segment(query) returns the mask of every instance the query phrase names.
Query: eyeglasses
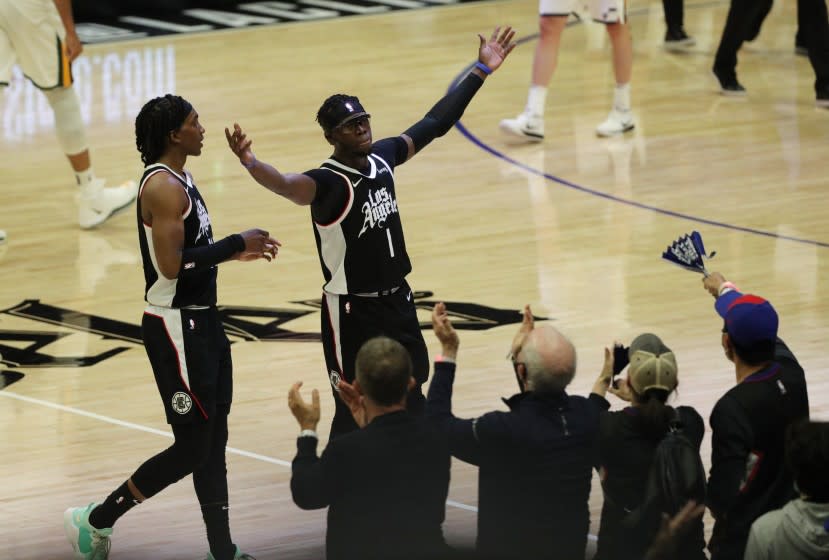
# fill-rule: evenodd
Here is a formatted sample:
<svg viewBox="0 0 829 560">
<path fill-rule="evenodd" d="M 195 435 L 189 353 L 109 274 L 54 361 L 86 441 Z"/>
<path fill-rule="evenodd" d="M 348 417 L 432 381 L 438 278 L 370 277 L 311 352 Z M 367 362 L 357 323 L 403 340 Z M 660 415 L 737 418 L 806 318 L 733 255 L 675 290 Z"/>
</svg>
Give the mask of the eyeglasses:
<svg viewBox="0 0 829 560">
<path fill-rule="evenodd" d="M 518 371 L 518 367 L 519 365 L 523 366 L 526 373 L 526 364 L 523 362 L 518 360 L 518 355 L 521 351 L 520 347 L 514 352 L 510 351 L 507 355 L 506 358 L 511 362 L 516 380 L 518 384 L 520 390 L 522 393 L 525 389 L 524 383 L 521 376 Z"/>
<path fill-rule="evenodd" d="M 514 354 L 511 350 L 506 357 L 511 363 L 515 374 L 518 375 L 518 365 L 526 366 L 524 362 L 518 360 L 518 355 L 521 351 L 521 348 L 518 348 Z"/>
<path fill-rule="evenodd" d="M 366 128 L 369 124 L 370 120 L 370 116 L 363 116 L 347 122 L 336 127 L 346 133 L 352 134 L 356 132 L 357 128 L 361 126 Z"/>
</svg>

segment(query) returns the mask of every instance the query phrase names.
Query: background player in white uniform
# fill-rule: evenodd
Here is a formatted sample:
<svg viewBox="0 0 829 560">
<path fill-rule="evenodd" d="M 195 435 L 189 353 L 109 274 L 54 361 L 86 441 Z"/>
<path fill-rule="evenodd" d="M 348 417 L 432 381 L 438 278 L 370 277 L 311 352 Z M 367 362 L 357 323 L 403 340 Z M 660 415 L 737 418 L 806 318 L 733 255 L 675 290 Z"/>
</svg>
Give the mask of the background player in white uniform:
<svg viewBox="0 0 829 560">
<path fill-rule="evenodd" d="M 56 133 L 61 147 L 69 160 L 80 188 L 79 205 L 79 223 L 82 228 L 91 228 L 100 224 L 116 212 L 129 206 L 136 196 L 136 186 L 133 180 L 113 188 L 104 188 L 105 181 L 96 177 L 91 165 L 85 127 L 82 121 L 79 102 L 73 87 L 71 64 L 82 52 L 83 47 L 76 33 L 70 0 L 0 0 L 0 87 L 9 85 L 12 67 L 19 64 L 25 76 L 43 92 L 54 112 Z M 0 231 L 0 241 L 5 240 L 6 234 Z"/>
<path fill-rule="evenodd" d="M 533 141 L 542 141 L 544 136 L 544 112 L 547 90 L 557 64 L 560 40 L 569 14 L 579 6 L 579 0 L 539 0 L 539 21 L 540 35 L 533 60 L 532 81 L 525 110 L 517 118 L 501 120 L 500 127 L 506 133 Z M 596 133 L 601 136 L 612 136 L 634 129 L 634 121 L 630 106 L 630 82 L 632 70 L 632 42 L 625 12 L 624 0 L 585 0 L 589 5 L 590 16 L 597 22 L 605 24 L 612 45 L 614 74 L 616 82 L 613 106 L 606 120 L 597 127 Z"/>
</svg>

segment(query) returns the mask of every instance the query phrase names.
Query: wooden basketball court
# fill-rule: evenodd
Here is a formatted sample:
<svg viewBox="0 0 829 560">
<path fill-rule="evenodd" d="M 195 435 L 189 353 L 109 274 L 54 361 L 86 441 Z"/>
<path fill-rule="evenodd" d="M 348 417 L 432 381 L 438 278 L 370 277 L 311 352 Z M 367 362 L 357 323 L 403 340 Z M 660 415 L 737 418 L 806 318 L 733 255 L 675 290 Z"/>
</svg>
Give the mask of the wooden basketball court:
<svg viewBox="0 0 829 560">
<path fill-rule="evenodd" d="M 795 2 L 777 2 L 760 38 L 740 52 L 740 80 L 750 92 L 745 102 L 721 98 L 709 73 L 728 3 L 687 2 L 686 27 L 699 44 L 688 54 L 668 54 L 660 47 L 664 30 L 661 3 L 634 0 L 630 8 L 635 52 L 632 101 L 638 127 L 624 138 L 600 139 L 593 132 L 610 107 L 613 81 L 605 29 L 595 24 L 577 25 L 565 31 L 560 62 L 548 95 L 547 138 L 541 145 L 507 143 L 496 125 L 524 108 L 534 41 L 525 42 L 484 86 L 463 117 L 466 136 L 455 129 L 397 171 L 398 195 L 414 270 L 408 279 L 415 290 L 433 292 L 422 300 L 466 303 L 463 320 L 492 328 L 461 331 L 460 367 L 455 392 L 455 414 L 471 417 L 502 406 L 500 398 L 516 391 L 505 355 L 517 325 L 499 325 L 497 309 L 519 310 L 526 303 L 574 340 L 580 363 L 571 391 L 586 395 L 601 367 L 604 345 L 654 331 L 678 354 L 681 382 L 677 402 L 695 406 L 706 419 L 716 399 L 734 383 L 733 370 L 720 349 L 720 322 L 698 276 L 666 264 L 659 255 L 677 236 L 697 229 L 717 256 L 710 264 L 744 289 L 771 299 L 781 316 L 781 333 L 807 370 L 813 417 L 829 420 L 826 341 L 829 337 L 829 205 L 826 201 L 829 112 L 814 109 L 813 73 L 806 59 L 794 56 Z M 288 172 L 314 168 L 331 152 L 313 118 L 324 97 L 338 91 L 357 95 L 371 113 L 375 139 L 398 134 L 422 116 L 477 55 L 477 35 L 505 22 L 526 36 L 536 33 L 536 2 L 512 0 L 227 32 L 167 37 L 89 47 L 75 68 L 97 174 L 116 182 L 141 176 L 132 122 L 146 99 L 172 90 L 193 102 L 207 131 L 203 155 L 187 162 L 210 210 L 216 236 L 262 226 L 284 242 L 277 263 L 230 263 L 220 266 L 220 301 L 259 326 L 275 321 L 261 310 L 295 311 L 275 341 L 234 333 L 235 397 L 231 420 L 229 466 L 234 540 L 260 560 L 321 558 L 323 554 L 325 511 L 303 512 L 292 504 L 288 483 L 298 427 L 286 407 L 287 390 L 296 379 L 323 391 L 323 433 L 333 410 L 320 343 L 318 314 L 313 306 L 322 284 L 308 210 L 258 188 L 227 148 L 222 129 L 237 120 L 253 137 L 256 156 Z M 0 251 L 0 342 L 4 369 L 26 375 L 0 391 L 0 557 L 19 560 L 70 557 L 61 526 L 64 508 L 101 500 L 143 461 L 171 443 L 145 352 L 133 337 L 144 307 L 134 210 L 89 233 L 77 230 L 72 175 L 54 137 L 47 103 L 20 83 L 2 96 L 0 159 L 3 180 L 0 225 L 10 236 Z M 208 552 L 199 510 L 189 477 L 126 515 L 115 528 L 112 559 L 196 559 Z M 454 462 L 445 530 L 449 542 L 470 544 L 475 537 L 476 469 Z M 44 357 L 42 363 L 12 363 L 9 347 Z M 597 529 L 602 490 L 593 483 L 593 533 Z M 702 443 L 706 465 L 710 456 L 710 432 Z M 439 351 L 435 338 L 425 332 L 432 353 Z"/>
</svg>

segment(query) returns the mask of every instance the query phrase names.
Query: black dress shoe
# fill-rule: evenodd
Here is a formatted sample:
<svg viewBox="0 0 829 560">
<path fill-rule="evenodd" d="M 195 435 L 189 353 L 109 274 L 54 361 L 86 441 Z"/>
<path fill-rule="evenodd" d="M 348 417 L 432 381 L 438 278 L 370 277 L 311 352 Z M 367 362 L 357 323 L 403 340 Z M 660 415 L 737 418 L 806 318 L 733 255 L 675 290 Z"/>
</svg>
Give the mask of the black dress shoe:
<svg viewBox="0 0 829 560">
<path fill-rule="evenodd" d="M 746 89 L 737 81 L 736 73 L 732 71 L 729 72 L 721 71 L 716 68 L 712 69 L 712 71 L 719 84 L 721 94 L 726 96 L 737 97 L 743 97 L 747 95 Z"/>
<path fill-rule="evenodd" d="M 829 86 L 817 91 L 816 96 L 816 107 L 822 108 L 829 109 Z"/>
</svg>

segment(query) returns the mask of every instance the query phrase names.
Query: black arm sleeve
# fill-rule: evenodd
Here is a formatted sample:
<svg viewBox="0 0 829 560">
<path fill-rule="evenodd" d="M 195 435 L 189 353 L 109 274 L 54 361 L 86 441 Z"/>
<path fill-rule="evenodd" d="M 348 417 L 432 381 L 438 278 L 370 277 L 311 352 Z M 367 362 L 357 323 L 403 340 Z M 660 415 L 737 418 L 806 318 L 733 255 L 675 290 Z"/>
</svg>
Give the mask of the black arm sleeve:
<svg viewBox="0 0 829 560">
<path fill-rule="evenodd" d="M 420 150 L 436 138 L 442 136 L 448 132 L 462 116 L 464 111 L 473 97 L 483 84 L 483 80 L 475 74 L 468 74 L 457 86 L 436 103 L 423 119 L 411 126 L 404 134 L 410 137 L 414 143 L 416 151 Z"/>
<path fill-rule="evenodd" d="M 181 263 L 179 275 L 211 267 L 227 260 L 239 252 L 244 251 L 245 247 L 245 242 L 243 238 L 240 234 L 232 234 L 215 243 L 205 246 L 183 249 L 182 254 Z"/>
</svg>

